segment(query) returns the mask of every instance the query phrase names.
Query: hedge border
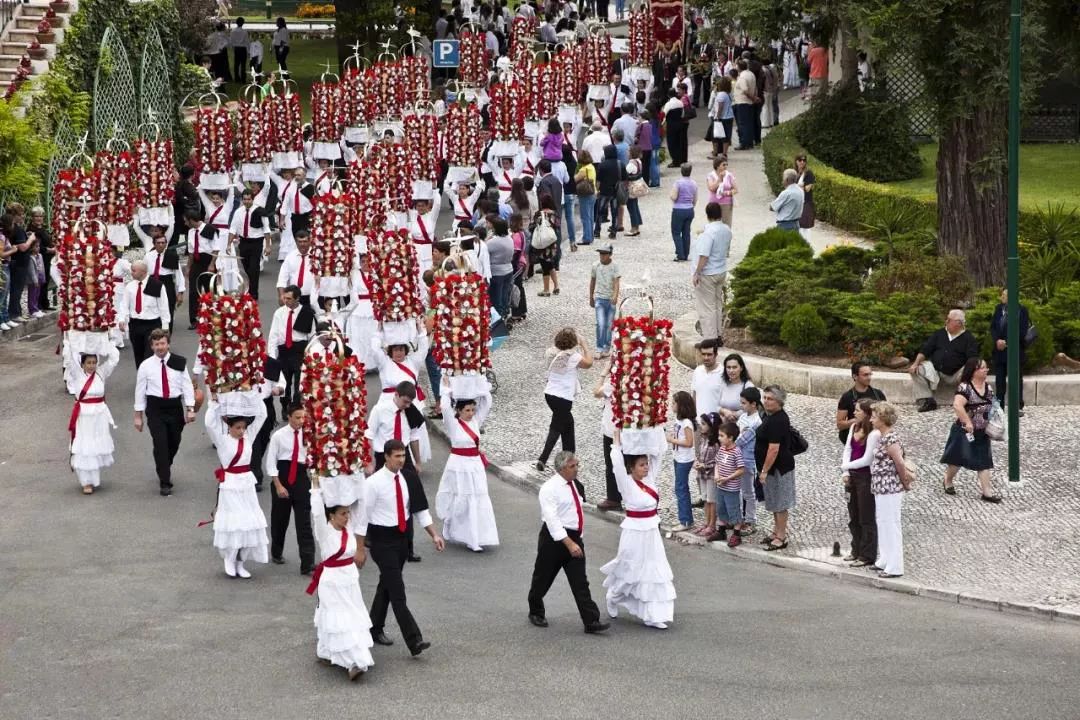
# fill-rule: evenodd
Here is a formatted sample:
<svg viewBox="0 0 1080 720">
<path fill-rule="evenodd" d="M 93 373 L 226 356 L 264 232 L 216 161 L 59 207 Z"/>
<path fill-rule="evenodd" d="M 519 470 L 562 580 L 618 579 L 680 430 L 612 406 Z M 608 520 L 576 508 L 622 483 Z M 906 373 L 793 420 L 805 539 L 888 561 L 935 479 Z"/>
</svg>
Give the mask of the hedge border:
<svg viewBox="0 0 1080 720">
<path fill-rule="evenodd" d="M 795 137 L 796 121 L 790 121 L 773 128 L 762 141 L 764 171 L 772 191 L 778 194 L 782 188 L 782 174 L 784 169 L 793 167 L 793 157 L 801 152 L 807 155 L 808 166 L 815 173 L 815 212 L 817 218 L 844 230 L 865 234 L 863 223 L 871 221 L 877 214 L 876 209 L 884 202 L 895 202 L 907 206 L 922 227 L 937 228 L 937 199 L 900 192 L 888 185 L 865 180 L 846 174 L 829 166 L 808 152 Z M 1021 235 L 1038 220 L 1035 212 L 1021 210 L 1019 222 Z"/>
</svg>

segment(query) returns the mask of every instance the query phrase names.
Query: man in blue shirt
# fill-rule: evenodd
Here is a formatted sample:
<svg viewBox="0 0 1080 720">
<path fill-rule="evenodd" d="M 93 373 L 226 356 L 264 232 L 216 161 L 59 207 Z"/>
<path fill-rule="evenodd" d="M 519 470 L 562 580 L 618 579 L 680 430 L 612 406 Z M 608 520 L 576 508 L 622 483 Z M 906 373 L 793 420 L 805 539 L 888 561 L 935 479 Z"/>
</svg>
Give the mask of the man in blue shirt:
<svg viewBox="0 0 1080 720">
<path fill-rule="evenodd" d="M 804 191 L 797 185 L 797 172 L 791 168 L 784 170 L 782 178 L 784 188 L 774 201 L 770 204 L 770 208 L 776 212 L 776 224 L 778 228 L 799 231 L 799 220 L 802 214 L 804 202 Z"/>
<path fill-rule="evenodd" d="M 722 209 L 718 203 L 712 202 L 706 208 L 707 226 L 695 240 L 692 252 L 696 262 L 692 280 L 695 291 L 695 303 L 700 325 L 702 337 L 706 339 L 720 338 L 723 327 L 723 300 L 728 258 L 732 239 L 732 234 L 728 226 L 721 221 Z"/>
</svg>

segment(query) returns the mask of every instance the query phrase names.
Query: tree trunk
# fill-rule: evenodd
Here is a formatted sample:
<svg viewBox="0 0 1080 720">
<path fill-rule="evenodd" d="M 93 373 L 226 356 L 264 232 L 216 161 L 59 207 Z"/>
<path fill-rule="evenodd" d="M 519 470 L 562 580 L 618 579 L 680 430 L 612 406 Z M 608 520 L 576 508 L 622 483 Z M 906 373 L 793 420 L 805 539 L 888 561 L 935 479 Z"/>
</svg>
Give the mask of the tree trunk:
<svg viewBox="0 0 1080 720">
<path fill-rule="evenodd" d="M 840 55 L 841 83 L 857 82 L 858 77 L 857 73 L 858 69 L 857 44 L 859 40 L 858 34 L 849 19 L 841 19 L 837 38 Z"/>
<path fill-rule="evenodd" d="M 937 184 L 939 228 L 938 243 L 940 252 L 963 257 L 975 283 L 981 287 L 1003 283 L 1005 273 L 1006 247 L 1006 130 L 1005 126 L 1006 104 L 1001 101 L 974 110 L 970 117 L 954 119 L 944 127 L 940 137 L 937 161 Z"/>
</svg>

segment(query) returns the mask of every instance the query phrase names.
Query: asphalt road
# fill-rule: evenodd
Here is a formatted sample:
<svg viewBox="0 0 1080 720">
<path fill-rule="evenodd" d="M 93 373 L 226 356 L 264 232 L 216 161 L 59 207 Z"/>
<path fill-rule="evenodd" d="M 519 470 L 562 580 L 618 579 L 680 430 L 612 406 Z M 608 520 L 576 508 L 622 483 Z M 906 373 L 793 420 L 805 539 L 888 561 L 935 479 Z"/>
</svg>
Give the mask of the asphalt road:
<svg viewBox="0 0 1080 720">
<path fill-rule="evenodd" d="M 214 503 L 213 455 L 200 421 L 186 430 L 175 474 L 175 495 L 159 498 L 150 455 L 150 438 L 131 427 L 134 370 L 129 349 L 108 386 L 109 403 L 117 420 L 117 466 L 105 472 L 101 491 L 85 498 L 67 465 L 66 423 L 70 407 L 50 338 L 0 345 L 0 508 L 0 718 L 274 718 L 318 716 L 480 718 L 533 717 L 694 717 L 702 713 L 770 718 L 1076 718 L 1080 695 L 1075 679 L 1080 662 L 1080 628 L 897 595 L 673 545 L 667 546 L 679 595 L 673 627 L 659 632 L 622 617 L 606 636 L 584 636 L 565 579 L 557 580 L 548 599 L 548 630 L 529 625 L 525 600 L 539 524 L 535 494 L 492 480 L 491 489 L 503 546 L 479 556 L 455 546 L 438 555 L 423 536 L 417 538 L 423 563 L 406 567 L 410 604 L 433 648 L 412 660 L 391 621 L 386 630 L 398 643 L 375 651 L 376 666 L 357 684 L 315 662 L 312 608 L 290 536 L 286 566 L 254 566 L 251 582 L 227 579 L 207 528 L 195 528 Z M 600 568 L 616 552 L 618 527 L 589 517 L 585 535 L 594 596 L 603 607 Z M 445 448 L 436 440 L 436 457 L 424 474 L 433 498 Z M 194 334 L 182 329 L 174 346 L 179 353 L 194 356 Z M 378 578 L 371 564 L 361 572 L 362 589 L 369 602 Z"/>
</svg>

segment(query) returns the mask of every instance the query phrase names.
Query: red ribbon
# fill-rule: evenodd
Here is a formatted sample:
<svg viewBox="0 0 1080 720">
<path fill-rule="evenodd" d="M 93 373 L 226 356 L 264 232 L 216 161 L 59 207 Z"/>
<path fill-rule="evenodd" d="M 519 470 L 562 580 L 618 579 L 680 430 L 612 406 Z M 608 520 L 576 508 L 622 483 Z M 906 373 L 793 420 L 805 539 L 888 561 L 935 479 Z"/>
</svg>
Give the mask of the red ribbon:
<svg viewBox="0 0 1080 720">
<path fill-rule="evenodd" d="M 88 398 L 85 397 L 91 386 L 97 373 L 91 373 L 88 377 L 73 407 L 70 418 L 68 427 L 72 442 L 75 440 L 76 434 L 77 421 L 80 414 L 81 404 L 85 403 L 92 404 L 105 403 L 105 397 L 95 398 Z"/>
<path fill-rule="evenodd" d="M 319 584 L 323 570 L 327 567 L 344 567 L 354 562 L 353 558 L 342 558 L 347 546 L 348 538 L 348 533 L 347 529 L 342 529 L 341 534 L 341 545 L 338 551 L 333 555 L 319 563 L 315 568 L 311 581 L 306 589 L 306 593 L 310 595 L 314 594 Z"/>
<path fill-rule="evenodd" d="M 475 448 L 471 450 L 467 448 L 451 448 L 451 454 L 472 457 L 479 456 L 481 459 L 485 468 L 489 465 L 488 461 L 485 455 L 479 451 L 479 446 L 480 442 L 478 436 L 465 421 L 458 418 L 458 421 L 461 428 L 475 444 Z M 464 452 L 457 452 L 461 450 Z"/>
<path fill-rule="evenodd" d="M 651 497 L 656 501 L 658 507 L 659 501 L 659 497 L 658 492 L 651 487 L 641 482 L 636 479 L 632 478 L 637 485 L 640 490 L 641 490 Z"/>
<path fill-rule="evenodd" d="M 422 216 L 417 215 L 417 223 L 424 241 L 418 241 L 414 240 L 414 244 L 431 245 L 432 243 L 429 233 L 423 222 Z"/>
<path fill-rule="evenodd" d="M 237 466 L 237 463 L 242 455 L 244 450 L 244 439 L 242 436 L 238 441 L 236 453 L 230 461 L 229 465 L 226 469 L 220 467 L 214 471 L 215 476 L 220 484 L 224 482 L 226 473 L 235 474 L 241 474 L 250 471 L 250 465 Z"/>
<path fill-rule="evenodd" d="M 417 380 L 416 374 L 406 365 L 396 361 L 391 361 L 403 372 L 410 378 L 415 387 L 417 399 L 422 402 L 425 401 L 426 397 Z"/>
<path fill-rule="evenodd" d="M 456 219 L 460 221 L 471 221 L 473 213 L 468 207 L 463 199 L 459 197 L 458 200 L 459 207 L 460 207 L 463 214 L 462 215 L 458 215 Z"/>
<path fill-rule="evenodd" d="M 626 517 L 638 519 L 654 517 L 658 514 L 656 509 L 643 511 L 627 510 L 625 512 Z"/>
</svg>

